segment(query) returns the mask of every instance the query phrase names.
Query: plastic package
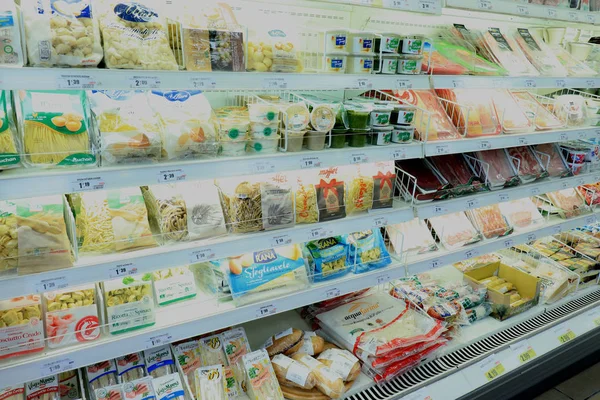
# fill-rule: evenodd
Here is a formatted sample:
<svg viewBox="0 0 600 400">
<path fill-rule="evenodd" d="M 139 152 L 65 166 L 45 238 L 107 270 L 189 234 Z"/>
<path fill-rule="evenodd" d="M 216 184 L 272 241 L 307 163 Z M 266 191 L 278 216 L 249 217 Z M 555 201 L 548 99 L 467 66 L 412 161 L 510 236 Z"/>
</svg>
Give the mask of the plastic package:
<svg viewBox="0 0 600 400">
<path fill-rule="evenodd" d="M 250 346 L 243 326 L 222 332 L 221 336 L 221 340 L 228 364 L 231 368 L 236 381 L 240 389 L 245 392 L 247 389 L 247 382 L 242 359 L 243 356 L 251 352 Z"/>
<path fill-rule="evenodd" d="M 131 382 L 144 377 L 145 375 L 145 370 L 146 366 L 144 362 L 144 358 L 142 353 L 138 352 L 119 357 L 115 359 L 119 381 L 123 383 L 127 382 Z"/>
<path fill-rule="evenodd" d="M 515 200 L 508 202 L 500 203 L 499 206 L 502 213 L 507 219 L 509 224 L 517 231 L 531 228 L 529 227 L 540 225 L 544 223 L 544 219 L 533 202 L 528 197 L 523 199 Z"/>
<path fill-rule="evenodd" d="M 427 74 L 444 75 L 465 75 L 469 73 L 469 69 L 461 64 L 452 61 L 448 58 L 444 56 L 439 52 L 433 49 L 430 43 L 426 42 L 424 50 L 424 57 L 422 65 L 422 72 Z"/>
<path fill-rule="evenodd" d="M 337 167 L 319 170 L 316 180 L 315 188 L 316 192 L 319 217 L 319 222 L 334 220 L 346 217 L 345 196 L 345 185 L 342 176 Z"/>
<path fill-rule="evenodd" d="M 384 267 L 391 264 L 391 258 L 386 248 L 380 229 L 373 229 L 349 234 L 344 236 L 344 240 L 348 245 L 348 256 L 349 262 L 354 273 L 361 273 Z"/>
<path fill-rule="evenodd" d="M 320 353 L 317 358 L 318 361 L 324 364 L 341 377 L 344 382 L 353 381 L 357 378 L 360 372 L 360 364 L 358 359 L 350 351 L 334 348 L 330 348 Z"/>
<path fill-rule="evenodd" d="M 50 67 L 55 66 L 68 66 L 72 67 L 97 66 L 103 57 L 97 13 L 91 0 L 77 0 L 61 2 L 48 0 L 25 0 L 20 3 L 25 26 L 29 63 L 34 66 Z"/>
<path fill-rule="evenodd" d="M 516 91 L 511 93 L 519 105 L 525 112 L 528 117 L 533 120 L 537 130 L 556 129 L 564 127 L 565 123 L 561 121 L 542 105 L 531 93 L 523 91 Z"/>
<path fill-rule="evenodd" d="M 345 181 L 345 197 L 346 213 L 349 214 L 368 210 L 372 208 L 374 195 L 374 180 L 372 174 L 369 174 L 366 168 L 361 169 L 348 166 L 348 175 Z"/>
<path fill-rule="evenodd" d="M 59 400 L 59 384 L 57 375 L 50 375 L 50 376 L 42 378 L 32 381 L 25 383 L 25 400 Z"/>
<path fill-rule="evenodd" d="M 222 345 L 221 336 L 216 334 L 209 336 L 199 339 L 200 358 L 204 367 L 218 364 L 227 365 L 227 359 Z"/>
<path fill-rule="evenodd" d="M 355 55 L 347 56 L 347 61 L 346 72 L 353 74 L 371 74 L 373 70 L 374 56 Z"/>
<path fill-rule="evenodd" d="M 196 370 L 195 375 L 195 382 L 197 398 L 203 400 L 228 400 L 228 397 L 226 393 L 226 382 L 223 369 L 223 365 L 219 364 L 203 367 Z"/>
<path fill-rule="evenodd" d="M 519 177 L 523 183 L 528 183 L 547 176 L 548 174 L 542 166 L 537 156 L 532 149 L 526 146 L 519 146 L 506 149 L 508 155 L 513 158 L 519 160 L 519 168 L 518 173 Z"/>
<path fill-rule="evenodd" d="M 429 163 L 422 159 L 416 159 L 409 161 L 401 160 L 396 163 L 400 176 L 398 179 L 404 179 L 403 183 L 406 187 L 407 192 L 411 194 L 416 202 L 426 202 L 447 197 L 449 184 L 443 177 L 435 172 L 433 166 Z M 416 179 L 409 179 L 408 176 L 409 175 Z"/>
<path fill-rule="evenodd" d="M 481 36 L 482 44 L 488 52 L 490 52 L 494 59 L 500 65 L 508 71 L 509 75 L 514 76 L 539 76 L 538 72 L 528 60 L 512 37 L 503 35 L 499 28 L 489 28 Z"/>
<path fill-rule="evenodd" d="M 163 128 L 152 114 L 145 92 L 140 90 L 134 91 L 102 91 L 92 90 L 89 95 L 90 104 L 99 131 L 100 151 L 102 158 L 102 163 L 106 165 L 126 163 L 135 163 L 158 162 L 161 157 L 162 146 L 160 137 L 164 136 Z"/>
<path fill-rule="evenodd" d="M 281 138 L 280 143 L 281 151 L 292 152 L 297 152 L 302 150 L 303 141 L 306 131 L 289 131 L 283 132 L 282 130 L 281 134 Z"/>
<path fill-rule="evenodd" d="M 261 187 L 261 183 L 255 179 L 238 183 L 239 180 L 227 179 L 223 179 L 218 182 L 218 186 L 220 191 L 222 204 L 228 224 L 234 233 L 242 233 L 259 231 L 263 229 L 262 214 Z"/>
<path fill-rule="evenodd" d="M 18 134 L 13 117 L 12 100 L 12 96 L 10 91 L 0 90 L 0 171 L 21 166 L 20 144 L 18 141 Z"/>
<path fill-rule="evenodd" d="M 526 132 L 534 130 L 533 122 L 528 117 L 525 112 L 520 106 L 508 90 L 504 89 L 497 89 L 492 92 L 491 96 L 495 107 L 496 112 L 501 122 L 503 131 L 505 133 Z"/>
<path fill-rule="evenodd" d="M 9 386 L 0 389 L 0 398 L 4 400 L 25 400 L 25 389 L 23 384 L 19 385 Z"/>
<path fill-rule="evenodd" d="M 580 196 L 578 192 L 573 188 L 567 188 L 559 191 L 547 193 L 548 198 L 557 209 L 558 213 L 562 218 L 571 218 L 582 214 L 586 209 L 584 200 Z"/>
<path fill-rule="evenodd" d="M 461 247 L 481 240 L 481 236 L 473 226 L 464 213 L 465 212 L 458 212 L 428 219 L 436 234 L 440 240 L 448 250 L 453 250 Z"/>
<path fill-rule="evenodd" d="M 122 385 L 114 385 L 110 386 L 104 386 L 95 390 L 94 393 L 94 398 L 97 400 L 123 400 L 125 399 L 122 388 Z"/>
<path fill-rule="evenodd" d="M 100 330 L 99 315 L 96 300 L 96 291 L 94 283 L 75 287 L 72 287 L 67 290 L 48 292 L 44 293 L 43 297 L 45 304 L 45 328 L 48 338 L 48 348 L 55 348 L 92 341 L 98 339 L 100 335 Z"/>
<path fill-rule="evenodd" d="M 0 66 L 5 67 L 19 67 L 23 66 L 25 61 L 24 56 L 24 48 L 21 43 L 20 19 L 14 2 L 4 2 L 0 11 L 0 42 L 4 44 L 4 48 L 0 50 Z"/>
<path fill-rule="evenodd" d="M 24 148 L 26 165 L 51 167 L 56 166 L 87 166 L 96 164 L 96 156 L 93 151 L 89 125 L 89 111 L 84 91 L 27 91 L 21 90 L 15 92 L 16 109 Z"/>
<path fill-rule="evenodd" d="M 556 116 L 569 127 L 586 125 L 588 120 L 586 101 L 584 97 L 576 94 L 570 95 L 560 95 L 556 97 L 553 111 Z"/>
<path fill-rule="evenodd" d="M 380 57 L 376 56 L 375 55 L 373 69 L 374 73 L 387 74 L 396 74 L 398 66 L 398 55 L 394 54 L 386 54 Z"/>
<path fill-rule="evenodd" d="M 261 72 L 303 72 L 303 63 L 297 42 L 297 33 L 292 29 L 284 28 L 280 29 L 276 27 L 269 26 L 270 30 L 262 32 L 258 32 L 254 38 L 251 34 L 247 46 L 248 50 L 247 57 L 247 70 Z"/>
<path fill-rule="evenodd" d="M 327 136 L 327 132 L 311 131 L 307 131 L 305 135 L 307 147 L 310 150 L 323 150 L 325 147 L 325 140 Z"/>
<path fill-rule="evenodd" d="M 423 60 L 423 56 L 400 55 L 398 58 L 397 73 L 405 75 L 412 75 L 421 74 Z"/>
<path fill-rule="evenodd" d="M 42 351 L 45 347 L 43 323 L 41 325 L 42 312 L 40 299 L 40 295 L 30 295 L 28 296 L 0 301 L 0 359 Z"/>
<path fill-rule="evenodd" d="M 183 376 L 186 385 L 192 393 L 190 394 L 196 398 L 195 371 L 202 366 L 200 353 L 199 342 L 197 339 L 191 339 L 187 341 L 176 345 L 172 344 L 172 350 L 174 358 Z"/>
<path fill-rule="evenodd" d="M 174 362 L 169 345 L 165 345 L 163 346 L 157 347 L 144 351 L 144 357 L 147 374 L 153 378 L 157 378 L 166 376 L 174 372 Z"/>
<path fill-rule="evenodd" d="M 127 382 L 122 385 L 122 389 L 125 399 L 132 400 L 156 400 L 156 396 L 152 384 L 152 378 L 148 377 L 144 377 L 130 382 Z"/>
<path fill-rule="evenodd" d="M 284 386 L 297 387 L 308 390 L 312 389 L 316 383 L 316 379 L 313 372 L 305 365 L 282 354 L 279 354 L 272 358 L 272 364 L 279 383 Z"/>
<path fill-rule="evenodd" d="M 424 222 L 417 218 L 410 221 L 386 227 L 386 231 L 394 251 L 397 255 L 401 255 L 405 253 L 409 255 L 414 254 L 420 254 L 438 250 L 438 248 L 429 230 L 426 226 Z"/>
<path fill-rule="evenodd" d="M 137 3 L 118 3 L 112 0 L 107 0 L 106 8 L 100 18 L 100 24 L 103 40 L 106 67 L 111 68 L 121 68 L 139 70 L 177 70 L 178 66 L 173 53 L 169 45 L 166 22 L 161 10 L 154 6 L 159 5 L 155 0 L 147 1 L 143 4 Z"/>
<path fill-rule="evenodd" d="M 197 289 L 193 274 L 187 266 L 181 267 L 173 267 L 152 272 L 153 280 L 153 284 L 156 301 L 159 306 L 167 305 L 172 303 L 191 299 L 196 297 Z"/>
<path fill-rule="evenodd" d="M 148 93 L 148 101 L 155 114 L 163 127 L 160 131 L 162 139 L 162 159 L 169 160 L 194 159 L 204 157 L 215 157 L 220 149 L 217 138 L 218 124 L 216 116 L 204 94 L 198 90 L 190 90 L 180 91 L 176 90 L 164 91 L 154 90 Z"/>
<path fill-rule="evenodd" d="M 349 37 L 349 42 L 348 49 L 351 54 L 372 54 L 375 35 L 369 32 L 350 32 Z"/>
<path fill-rule="evenodd" d="M 469 214 L 473 223 L 483 235 L 487 239 L 491 239 L 507 235 L 512 232 L 512 228 L 505 219 L 498 204 L 490 205 L 471 210 L 469 210 Z"/>
<path fill-rule="evenodd" d="M 117 378 L 117 371 L 114 360 L 109 360 L 90 365 L 85 367 L 87 381 L 91 391 L 112 385 L 116 385 L 118 383 Z"/>
<path fill-rule="evenodd" d="M 296 224 L 307 223 L 315 223 L 319 221 L 319 210 L 317 202 L 317 192 L 315 188 L 315 179 L 310 175 L 306 176 L 302 174 L 298 174 L 294 190 L 295 194 Z"/>
<path fill-rule="evenodd" d="M 462 154 L 450 154 L 446 155 L 430 157 L 426 159 L 435 169 L 452 187 L 451 191 L 457 195 L 461 195 L 481 191 L 484 187 L 484 179 L 476 175 L 474 168 L 470 165 Z"/>
<path fill-rule="evenodd" d="M 502 75 L 506 75 L 506 70 L 499 66 L 486 60 L 478 55 L 473 51 L 462 46 L 440 38 L 434 42 L 434 51 L 431 62 L 434 66 L 434 74 L 438 73 L 447 74 L 450 72 L 459 72 L 464 75 L 464 71 L 453 65 L 457 64 L 471 73 L 477 75 L 490 75 L 495 76 Z M 448 60 L 453 64 L 448 64 L 444 59 L 440 60 L 440 56 Z M 439 67 L 435 65 L 436 61 L 442 61 Z M 435 55 L 439 52 L 439 56 Z M 441 66 L 444 66 L 443 70 Z"/>
<path fill-rule="evenodd" d="M 375 53 L 379 53 L 380 51 L 384 53 L 398 53 L 400 44 L 400 35 L 393 33 L 382 33 L 381 37 L 375 37 Z"/>
<path fill-rule="evenodd" d="M 513 35 L 517 43 L 521 48 L 526 56 L 534 67 L 539 71 L 541 75 L 548 76 L 568 76 L 568 70 L 560 62 L 556 57 L 549 46 L 533 37 L 527 29 L 522 28 L 518 28 Z"/>
<path fill-rule="evenodd" d="M 350 271 L 348 255 L 348 248 L 340 236 L 336 236 L 308 242 L 306 245 L 306 257 L 309 263 L 309 274 L 313 282 L 319 282 L 337 278 L 346 274 Z"/>
<path fill-rule="evenodd" d="M 575 58 L 566 50 L 560 47 L 552 47 L 552 50 L 559 61 L 568 71 L 568 76 L 585 77 L 594 76 L 597 74 L 595 70 L 591 68 L 585 63 L 580 61 Z"/>
<path fill-rule="evenodd" d="M 498 135 L 501 133 L 501 125 L 491 96 L 489 91 L 481 90 L 447 89 L 437 89 L 436 93 L 441 97 L 451 101 L 443 103 L 447 113 L 452 119 L 454 124 L 460 132 L 465 132 L 467 137 L 476 137 Z"/>
<path fill-rule="evenodd" d="M 315 386 L 323 393 L 330 398 L 341 398 L 345 391 L 345 388 L 342 377 L 336 373 L 319 361 L 308 355 L 303 353 L 298 353 L 292 356 L 293 360 L 308 368 L 315 378 L 316 382 Z"/>
<path fill-rule="evenodd" d="M 246 371 L 247 379 L 248 395 L 251 400 L 285 400 L 280 388 L 268 354 L 264 349 L 261 349 L 243 356 L 242 361 Z"/>
<path fill-rule="evenodd" d="M 393 208 L 394 197 L 393 199 L 395 179 L 395 165 L 393 161 L 371 163 L 364 173 L 365 174 L 370 174 L 373 179 L 373 199 L 371 209 L 380 209 Z"/>
<path fill-rule="evenodd" d="M 507 156 L 506 152 L 502 149 L 497 149 L 495 150 L 488 150 L 476 152 L 476 157 L 480 160 L 487 163 L 489 165 L 488 178 L 490 185 L 494 188 L 506 187 L 515 185 L 519 182 L 517 174 L 514 169 L 514 166 Z"/>
<path fill-rule="evenodd" d="M 155 321 L 155 314 L 154 301 L 152 291 L 152 278 L 150 273 L 143 275 L 139 275 L 127 276 L 121 279 L 112 280 L 103 282 L 103 288 L 109 332 L 114 334 L 142 328 L 154 325 Z"/>
<path fill-rule="evenodd" d="M 162 376 L 158 378 L 154 378 L 152 381 L 152 385 L 156 394 L 157 400 L 185 400 L 185 390 L 178 373 L 173 373 L 173 374 Z"/>
</svg>

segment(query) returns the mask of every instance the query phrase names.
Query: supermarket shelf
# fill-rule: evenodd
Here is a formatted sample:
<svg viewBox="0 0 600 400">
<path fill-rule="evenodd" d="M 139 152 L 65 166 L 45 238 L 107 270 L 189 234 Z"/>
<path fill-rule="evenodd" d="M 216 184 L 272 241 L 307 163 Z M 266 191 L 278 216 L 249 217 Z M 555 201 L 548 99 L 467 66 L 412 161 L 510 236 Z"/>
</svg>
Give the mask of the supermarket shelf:
<svg viewBox="0 0 600 400">
<path fill-rule="evenodd" d="M 463 76 L 441 75 L 431 75 L 432 87 L 437 88 L 454 88 L 477 89 L 525 89 L 548 88 L 594 88 L 600 86 L 600 79 L 592 77 L 540 77 L 486 76 Z"/>
<path fill-rule="evenodd" d="M 171 342 L 290 310 L 354 291 L 379 285 L 409 274 L 419 273 L 451 263 L 496 250 L 507 246 L 506 240 L 511 240 L 510 246 L 587 224 L 596 218 L 595 214 L 567 220 L 552 218 L 540 229 L 491 241 L 484 241 L 454 252 L 435 252 L 435 259 L 422 260 L 411 262 L 407 267 L 402 263 L 396 263 L 386 268 L 359 275 L 353 275 L 311 286 L 310 288 L 275 298 L 236 308 L 230 303 L 216 305 L 206 300 L 198 300 L 160 309 L 155 327 L 116 336 L 105 336 L 99 341 L 57 351 L 49 351 L 40 355 L 35 355 L 8 361 L 0 366 L 0 387 L 49 375 L 48 369 L 50 365 L 68 365 L 68 369 L 80 367 L 109 358 L 155 346 L 156 341 Z M 88 282 L 107 278 L 105 265 L 96 265 L 91 268 L 77 268 L 61 272 L 67 273 L 70 279 L 78 276 Z M 12 286 L 5 281 L 0 281 L 0 291 L 7 297 L 27 292 L 23 285 L 33 283 L 33 277 L 20 277 Z M 161 261 L 170 262 L 173 257 L 166 253 L 165 257 L 155 256 Z M 144 270 L 151 270 L 165 265 L 154 265 L 147 267 L 144 263 Z M 236 246 L 235 253 L 247 251 Z M 152 257 L 146 256 L 145 262 L 152 263 Z M 352 230 L 363 229 L 354 225 Z M 182 262 L 176 262 L 168 265 L 178 265 Z M 97 273 L 97 270 L 104 272 L 103 276 Z M 247 241 L 238 241 L 240 245 Z M 77 271 L 84 271 L 87 275 Z"/>
<path fill-rule="evenodd" d="M 26 67 L 24 68 L 3 68 L 0 80 L 0 89 L 33 89 L 42 90 L 65 89 L 162 89 L 166 90 L 181 89 L 213 90 L 274 89 L 307 90 L 352 89 L 387 89 L 410 86 L 416 89 L 428 89 L 430 85 L 429 76 L 344 74 L 321 73 L 307 74 L 279 73 L 258 73 L 246 72 L 238 73 L 214 72 L 206 73 L 182 71 L 145 71 L 131 70 L 38 68 Z M 432 0 L 421 0 L 428 3 Z"/>
<path fill-rule="evenodd" d="M 456 140 L 434 141 L 424 143 L 424 152 L 425 156 L 431 156 L 469 152 L 484 150 L 513 147 L 546 143 L 557 143 L 574 140 L 582 140 L 600 138 L 600 128 L 596 127 L 583 127 L 576 129 L 568 129 L 552 131 L 538 132 L 516 134 L 505 134 L 494 136 Z"/>
<path fill-rule="evenodd" d="M 442 11 L 442 0 L 327 0 L 323 2 L 329 3 L 346 4 L 378 8 L 391 9 L 402 11 L 418 12 L 430 14 L 441 15 Z"/>
<path fill-rule="evenodd" d="M 63 169 L 46 170 L 32 169 L 17 169 L 0 172 L 0 200 L 4 200 L 55 194 L 61 194 L 95 189 L 116 189 L 133 185 L 138 186 L 187 180 L 199 180 L 253 174 L 288 171 L 309 168 L 324 168 L 343 165 L 401 159 L 422 158 L 422 144 L 416 142 L 412 144 L 381 146 L 369 146 L 362 148 L 331 149 L 319 151 L 306 151 L 290 153 L 278 153 L 258 156 L 230 157 L 162 164 L 128 165 L 113 167 L 106 167 L 74 171 Z"/>
<path fill-rule="evenodd" d="M 501 190 L 481 193 L 452 199 L 431 202 L 415 206 L 415 213 L 419 218 L 424 219 L 436 216 L 467 210 L 498 203 L 537 195 L 597 182 L 600 182 L 600 171 L 595 171 L 594 173 L 582 174 L 572 177 L 557 179 L 545 179 L 541 181 Z"/>
<path fill-rule="evenodd" d="M 555 20 L 566 21 L 577 23 L 595 24 L 600 23 L 600 18 L 597 13 L 588 12 L 564 8 L 551 7 L 544 5 L 528 4 L 507 0 L 446 0 L 446 7 L 488 12 L 512 15 L 522 17 L 528 17 Z"/>
</svg>

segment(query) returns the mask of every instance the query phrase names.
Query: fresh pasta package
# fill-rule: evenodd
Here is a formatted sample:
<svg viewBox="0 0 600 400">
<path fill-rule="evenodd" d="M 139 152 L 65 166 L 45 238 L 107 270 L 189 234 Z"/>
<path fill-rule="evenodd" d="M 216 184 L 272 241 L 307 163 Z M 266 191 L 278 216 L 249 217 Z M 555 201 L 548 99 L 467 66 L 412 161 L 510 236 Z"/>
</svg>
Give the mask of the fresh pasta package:
<svg viewBox="0 0 600 400">
<path fill-rule="evenodd" d="M 295 200 L 296 222 L 297 224 L 306 223 L 314 223 L 319 222 L 319 212 L 317 200 L 317 193 L 314 182 L 310 179 L 306 179 L 306 174 L 302 173 L 303 174 L 297 174 L 295 189 Z"/>
<path fill-rule="evenodd" d="M 309 267 L 309 273 L 313 282 L 319 282 L 337 278 L 346 274 L 350 271 L 348 253 L 348 248 L 340 236 L 331 237 L 320 239 L 306 243 L 305 252 Z"/>
<path fill-rule="evenodd" d="M 66 1 L 54 0 L 25 0 L 20 2 L 24 21 L 29 63 L 34 66 L 41 67 L 63 66 L 72 67 L 96 67 L 103 58 L 98 19 L 92 0 L 70 0 Z"/>
<path fill-rule="evenodd" d="M 105 302 L 107 320 L 109 333 L 114 334 L 142 328 L 154 325 L 155 321 L 155 312 L 154 301 L 152 291 L 152 279 L 151 274 L 127 276 L 121 279 L 107 281 L 102 283 Z"/>
<path fill-rule="evenodd" d="M 229 285 L 234 301 L 239 305 L 258 300 L 272 297 L 304 288 L 308 285 L 308 278 L 302 253 L 299 245 L 294 244 L 276 248 L 257 251 L 239 256 L 221 260 L 221 269 L 228 279 Z"/>
<path fill-rule="evenodd" d="M 53 375 L 41 378 L 25 383 L 25 392 L 26 400 L 57 400 L 60 398 L 59 393 L 59 384 L 57 375 Z"/>
<path fill-rule="evenodd" d="M 317 202 L 320 222 L 343 218 L 346 216 L 345 195 L 345 187 L 343 178 L 337 167 L 331 167 L 327 169 L 320 170 L 317 176 L 315 188 L 317 196 Z"/>
<path fill-rule="evenodd" d="M 44 350 L 45 346 L 43 324 L 41 323 L 42 315 L 41 303 L 39 295 L 30 295 L 25 297 L 19 297 L 7 300 L 0 301 L 0 359 L 37 352 Z"/>
<path fill-rule="evenodd" d="M 17 226 L 16 205 L 14 202 L 6 201 L 0 201 L 0 276 L 10 275 L 14 275 L 17 273 L 18 263 L 18 237 Z"/>
<path fill-rule="evenodd" d="M 348 254 L 349 264 L 353 269 L 354 273 L 361 273 L 384 267 L 391 264 L 391 257 L 385 245 L 380 229 L 376 229 L 352 233 L 343 236 L 345 242 L 348 246 Z"/>
<path fill-rule="evenodd" d="M 191 299 L 196 297 L 197 291 L 194 275 L 186 265 L 181 267 L 175 267 L 154 271 L 152 274 L 156 301 L 159 306 L 167 305 L 176 302 Z"/>
<path fill-rule="evenodd" d="M 30 91 L 20 90 L 14 92 L 19 128 L 21 134 L 25 156 L 25 165 L 38 167 L 73 166 L 81 167 L 95 165 L 96 158 L 89 127 L 89 111 L 84 91 Z"/>
<path fill-rule="evenodd" d="M 92 90 L 89 95 L 90 106 L 95 118 L 96 125 L 99 132 L 99 147 L 103 165 L 157 162 L 161 159 L 161 137 L 163 128 L 150 110 L 145 92 L 140 90 Z"/>
<path fill-rule="evenodd" d="M 218 125 L 217 119 L 205 95 L 200 90 L 176 90 L 164 91 L 152 90 L 148 95 L 150 106 L 164 128 L 161 132 L 163 145 L 162 150 L 162 159 L 169 160 L 194 159 L 204 157 L 215 157 L 219 150 L 219 144 L 217 139 Z"/>
<path fill-rule="evenodd" d="M 280 387 L 268 354 L 265 349 L 261 349 L 245 355 L 242 358 L 246 373 L 248 384 L 248 395 L 251 400 L 284 400 Z"/>
<path fill-rule="evenodd" d="M 0 90 L 0 171 L 7 169 L 18 167 L 21 165 L 20 146 L 19 146 L 17 130 L 12 117 L 12 96 L 10 91 Z"/>
<path fill-rule="evenodd" d="M 385 161 L 383 162 L 377 162 L 369 165 L 366 172 L 371 174 L 373 181 L 373 196 L 372 209 L 378 209 L 393 208 L 394 183 L 396 179 L 394 161 Z"/>
<path fill-rule="evenodd" d="M 161 10 L 153 6 L 158 5 L 158 1 L 145 1 L 144 4 L 133 2 L 118 2 L 110 0 L 106 0 L 100 19 L 100 26 L 103 39 L 106 67 L 111 68 L 119 68 L 139 70 L 178 70 L 178 65 L 169 44 L 166 21 Z"/>
<path fill-rule="evenodd" d="M 345 180 L 345 192 L 346 200 L 345 198 L 346 213 L 349 214 L 364 211 L 371 209 L 373 205 L 374 189 L 374 180 L 372 174 L 366 174 L 360 166 L 347 166 L 347 176 Z"/>
<path fill-rule="evenodd" d="M 261 183 L 261 202 L 263 225 L 263 229 L 267 230 L 284 228 L 293 226 L 295 213 L 294 208 L 294 198 L 292 189 L 285 174 L 277 174 L 267 177 L 266 181 Z"/>
<path fill-rule="evenodd" d="M 211 181 L 192 181 L 154 185 L 141 188 L 148 212 L 148 217 L 151 229 L 161 243 L 195 240 L 222 235 L 226 233 L 226 228 L 224 216 L 219 199 L 219 195 L 216 186 Z"/>
</svg>

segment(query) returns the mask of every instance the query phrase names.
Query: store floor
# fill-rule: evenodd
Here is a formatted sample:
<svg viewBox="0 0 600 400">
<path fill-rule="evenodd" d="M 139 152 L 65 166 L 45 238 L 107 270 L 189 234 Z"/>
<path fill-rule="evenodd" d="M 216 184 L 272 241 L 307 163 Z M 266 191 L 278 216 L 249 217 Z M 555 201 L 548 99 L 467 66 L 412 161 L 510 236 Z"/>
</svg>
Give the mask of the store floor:
<svg viewBox="0 0 600 400">
<path fill-rule="evenodd" d="M 574 376 L 560 383 L 553 388 L 534 398 L 534 400 L 600 400 L 600 362 Z"/>
</svg>

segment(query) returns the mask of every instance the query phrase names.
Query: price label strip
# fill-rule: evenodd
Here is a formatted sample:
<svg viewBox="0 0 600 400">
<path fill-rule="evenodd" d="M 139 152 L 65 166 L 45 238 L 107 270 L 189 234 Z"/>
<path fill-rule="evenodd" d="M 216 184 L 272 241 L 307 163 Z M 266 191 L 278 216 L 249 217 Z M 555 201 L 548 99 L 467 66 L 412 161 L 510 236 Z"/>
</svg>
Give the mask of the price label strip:
<svg viewBox="0 0 600 400">
<path fill-rule="evenodd" d="M 286 89 L 288 86 L 287 82 L 285 78 L 265 78 L 263 81 L 263 88 L 270 89 Z"/>
<path fill-rule="evenodd" d="M 103 190 L 106 184 L 105 180 L 99 176 L 90 177 L 78 178 L 71 182 L 71 188 L 72 192 L 81 192 L 97 190 Z"/>
<path fill-rule="evenodd" d="M 60 75 L 57 79 L 57 87 L 60 89 L 94 89 L 96 85 L 95 80 L 91 76 L 87 75 Z"/>
<path fill-rule="evenodd" d="M 328 289 L 325 293 L 325 297 L 328 299 L 338 297 L 342 294 L 341 293 L 340 289 L 336 288 L 330 288 L 332 289 Z"/>
<path fill-rule="evenodd" d="M 564 344 L 576 338 L 576 334 L 570 329 L 567 328 L 566 331 L 558 336 L 558 341 L 562 344 Z"/>
<path fill-rule="evenodd" d="M 320 167 L 321 166 L 321 162 L 319 158 L 320 157 L 313 156 L 309 157 L 303 157 L 300 161 L 300 168 L 303 169 Z"/>
<path fill-rule="evenodd" d="M 190 263 L 195 263 L 207 261 L 215 258 L 215 253 L 212 249 L 208 248 L 209 249 L 204 249 L 191 252 L 190 255 Z"/>
<path fill-rule="evenodd" d="M 169 170 L 159 171 L 157 177 L 158 183 L 164 183 L 182 181 L 186 181 L 186 173 L 181 169 L 175 169 Z"/>
<path fill-rule="evenodd" d="M 359 164 L 368 162 L 368 156 L 364 153 L 355 153 L 350 155 L 349 160 L 351 164 Z"/>
<path fill-rule="evenodd" d="M 155 76 L 134 76 L 129 78 L 129 87 L 132 89 L 137 89 L 148 88 L 152 89 L 159 88 L 161 84 L 160 78 Z"/>
<path fill-rule="evenodd" d="M 75 361 L 69 358 L 65 358 L 58 360 L 54 361 L 40 364 L 40 374 L 43 376 L 54 375 L 63 372 L 69 371 L 75 368 Z"/>
<path fill-rule="evenodd" d="M 491 355 L 480 363 L 479 367 L 483 374 L 485 378 L 488 382 L 493 380 L 497 378 L 506 372 L 505 368 L 501 362 L 497 360 L 495 355 Z"/>
<path fill-rule="evenodd" d="M 273 315 L 277 312 L 277 308 L 272 304 L 268 304 L 270 305 L 263 306 L 258 308 L 256 312 L 256 317 L 259 318 L 267 317 L 268 316 Z"/>
<path fill-rule="evenodd" d="M 287 234 L 283 234 L 281 235 L 277 235 L 272 238 L 270 242 L 270 243 L 272 247 L 277 247 L 286 245 L 290 245 L 292 242 L 292 238 Z"/>
<path fill-rule="evenodd" d="M 134 263 L 130 262 L 131 263 L 120 264 L 113 268 L 109 269 L 109 278 L 113 279 L 115 278 L 119 278 L 125 276 L 137 274 L 138 270 Z"/>
<path fill-rule="evenodd" d="M 265 173 L 274 172 L 275 170 L 275 166 L 272 162 L 266 161 L 260 161 L 252 164 L 250 168 L 252 172 L 257 173 Z"/>
<path fill-rule="evenodd" d="M 168 344 L 172 342 L 173 340 L 172 336 L 168 333 L 167 333 L 159 335 L 155 336 L 154 336 L 146 340 L 146 344 L 145 348 L 148 349 L 159 346 Z"/>
<path fill-rule="evenodd" d="M 65 275 L 57 278 L 50 278 L 42 280 L 35 285 L 35 289 L 38 294 L 43 292 L 59 290 L 68 287 L 68 281 Z"/>
<path fill-rule="evenodd" d="M 191 78 L 190 80 L 191 86 L 192 88 L 197 89 L 215 89 L 217 85 L 215 79 L 213 78 Z"/>
</svg>

